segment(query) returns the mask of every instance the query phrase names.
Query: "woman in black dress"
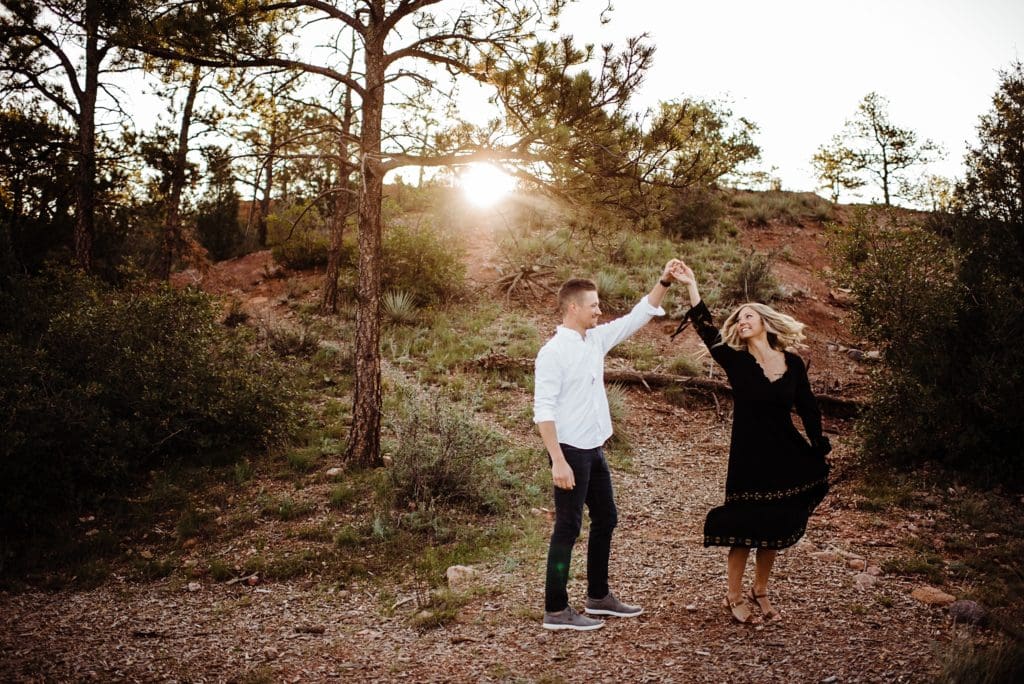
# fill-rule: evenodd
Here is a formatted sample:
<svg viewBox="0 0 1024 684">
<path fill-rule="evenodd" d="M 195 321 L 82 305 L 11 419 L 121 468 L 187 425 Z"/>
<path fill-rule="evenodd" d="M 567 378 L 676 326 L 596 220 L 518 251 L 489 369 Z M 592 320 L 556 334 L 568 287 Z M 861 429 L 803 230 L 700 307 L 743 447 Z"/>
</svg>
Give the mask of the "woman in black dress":
<svg viewBox="0 0 1024 684">
<path fill-rule="evenodd" d="M 704 546 L 729 546 L 726 606 L 737 622 L 758 622 L 742 593 L 742 580 L 750 549 L 756 549 L 755 579 L 749 595 L 768 621 L 782 619 L 767 598 L 768 579 L 778 550 L 790 546 L 803 536 L 808 518 L 827 492 L 829 466 L 824 456 L 832 449 L 822 431 L 821 418 L 802 359 L 787 349 L 801 343 L 803 324 L 760 303 L 741 304 L 725 321 L 721 332 L 714 326 L 710 312 L 701 299 L 693 271 L 683 263 L 672 275 L 688 287 L 691 308 L 684 319 L 690 320 L 714 358 L 726 372 L 733 391 L 734 413 L 724 505 L 712 509 L 705 518 Z M 797 430 L 790 415 L 794 406 L 802 421 L 810 443 Z"/>
</svg>

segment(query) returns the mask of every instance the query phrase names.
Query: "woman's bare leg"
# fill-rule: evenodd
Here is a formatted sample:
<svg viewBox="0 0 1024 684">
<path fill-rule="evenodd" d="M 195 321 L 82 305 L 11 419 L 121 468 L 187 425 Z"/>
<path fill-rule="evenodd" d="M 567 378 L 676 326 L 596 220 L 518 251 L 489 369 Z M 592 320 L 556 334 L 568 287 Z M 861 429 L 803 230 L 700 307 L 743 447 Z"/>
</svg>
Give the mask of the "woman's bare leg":
<svg viewBox="0 0 1024 684">
<path fill-rule="evenodd" d="M 753 597 L 764 615 L 771 619 L 779 619 L 779 614 L 772 606 L 767 596 L 767 587 L 771 571 L 778 552 L 773 549 L 757 549 L 755 563 L 755 578 L 752 590 Z"/>
<path fill-rule="evenodd" d="M 728 571 L 726 606 L 736 621 L 743 623 L 759 622 L 761 620 L 753 615 L 749 606 L 743 596 L 742 585 L 743 576 L 747 560 L 749 556 L 749 548 L 743 547 L 733 547 L 729 550 L 727 567 Z"/>
<path fill-rule="evenodd" d="M 730 602 L 735 602 L 741 600 L 743 595 L 742 582 L 746 564 L 748 559 L 750 549 L 745 547 L 731 547 L 728 556 L 728 572 L 727 589 Z"/>
</svg>

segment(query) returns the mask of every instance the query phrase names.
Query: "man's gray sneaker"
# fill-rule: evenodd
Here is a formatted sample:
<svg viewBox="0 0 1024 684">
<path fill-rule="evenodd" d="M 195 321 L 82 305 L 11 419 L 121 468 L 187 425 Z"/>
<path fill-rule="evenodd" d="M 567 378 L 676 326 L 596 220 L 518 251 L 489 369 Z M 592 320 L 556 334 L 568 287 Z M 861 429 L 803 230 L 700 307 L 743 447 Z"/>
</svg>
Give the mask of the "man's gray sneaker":
<svg viewBox="0 0 1024 684">
<path fill-rule="evenodd" d="M 604 626 L 604 622 L 581 615 L 570 606 L 561 611 L 555 612 L 547 612 L 544 614 L 543 627 L 549 630 L 567 630 L 586 631 L 599 629 Z"/>
<path fill-rule="evenodd" d="M 610 591 L 608 595 L 601 599 L 587 598 L 585 606 L 585 612 L 589 614 L 614 616 L 617 617 L 634 617 L 640 615 L 643 611 L 642 607 L 625 604 L 618 600 Z"/>
</svg>

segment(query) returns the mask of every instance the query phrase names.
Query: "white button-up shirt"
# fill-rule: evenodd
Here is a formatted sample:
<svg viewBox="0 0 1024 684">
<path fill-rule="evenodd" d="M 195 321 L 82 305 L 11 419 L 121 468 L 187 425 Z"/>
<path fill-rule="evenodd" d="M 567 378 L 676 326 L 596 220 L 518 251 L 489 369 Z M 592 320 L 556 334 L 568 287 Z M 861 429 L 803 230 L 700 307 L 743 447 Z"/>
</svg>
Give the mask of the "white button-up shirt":
<svg viewBox="0 0 1024 684">
<path fill-rule="evenodd" d="M 613 433 L 608 403 L 603 380 L 604 356 L 616 345 L 628 338 L 656 316 L 665 315 L 663 308 L 652 306 L 645 297 L 637 303 L 629 314 L 586 331 L 585 336 L 561 325 L 557 327 L 555 335 L 540 349 L 535 364 L 534 423 L 554 421 L 559 442 L 582 449 L 591 449 L 601 446 Z"/>
</svg>

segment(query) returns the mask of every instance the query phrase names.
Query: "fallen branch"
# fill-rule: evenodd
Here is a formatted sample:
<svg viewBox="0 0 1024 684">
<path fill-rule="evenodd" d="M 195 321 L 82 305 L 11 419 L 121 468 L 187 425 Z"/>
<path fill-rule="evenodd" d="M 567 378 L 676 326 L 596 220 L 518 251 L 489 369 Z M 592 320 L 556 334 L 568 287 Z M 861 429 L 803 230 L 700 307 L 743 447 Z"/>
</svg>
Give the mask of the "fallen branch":
<svg viewBox="0 0 1024 684">
<path fill-rule="evenodd" d="M 650 391 L 657 387 L 678 387 L 693 389 L 697 393 L 717 399 L 718 394 L 731 395 L 731 389 L 727 382 L 708 378 L 657 373 L 644 373 L 628 370 L 606 370 L 604 376 L 605 382 L 615 382 L 628 385 L 641 385 Z M 845 418 L 854 417 L 866 406 L 864 399 L 843 397 L 829 394 L 817 394 L 816 398 L 823 413 L 832 417 Z M 534 360 L 530 358 L 516 358 L 501 354 L 492 353 L 478 358 L 472 363 L 475 367 L 490 370 L 515 370 L 532 373 L 534 369 Z"/>
<path fill-rule="evenodd" d="M 255 572 L 246 576 L 242 576 L 233 578 L 224 583 L 228 586 L 243 582 L 247 582 L 250 578 L 258 577 L 258 573 Z"/>
</svg>

